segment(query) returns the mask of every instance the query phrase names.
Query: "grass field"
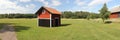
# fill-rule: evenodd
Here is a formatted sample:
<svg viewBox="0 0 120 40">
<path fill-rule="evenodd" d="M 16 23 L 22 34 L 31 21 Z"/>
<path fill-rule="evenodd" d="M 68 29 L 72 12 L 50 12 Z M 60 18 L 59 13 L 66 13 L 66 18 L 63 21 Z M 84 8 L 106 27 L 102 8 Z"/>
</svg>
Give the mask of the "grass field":
<svg viewBox="0 0 120 40">
<path fill-rule="evenodd" d="M 98 21 L 94 20 L 90 20 L 90 21 L 83 19 L 63 19 L 62 22 L 62 26 L 50 28 L 48 27 L 38 27 L 37 24 L 37 20 L 35 19 L 0 19 L 0 24 L 9 24 L 14 25 L 15 29 L 16 29 L 17 35 L 18 40 L 120 40 L 120 23 L 104 24 L 103 24 L 101 20 L 96 20 Z"/>
</svg>

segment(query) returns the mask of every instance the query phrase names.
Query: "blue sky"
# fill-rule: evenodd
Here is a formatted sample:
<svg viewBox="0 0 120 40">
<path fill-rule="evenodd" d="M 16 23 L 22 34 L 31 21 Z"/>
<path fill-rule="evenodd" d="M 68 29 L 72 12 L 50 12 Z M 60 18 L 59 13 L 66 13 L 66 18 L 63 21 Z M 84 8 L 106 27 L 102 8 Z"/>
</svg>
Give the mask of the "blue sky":
<svg viewBox="0 0 120 40">
<path fill-rule="evenodd" d="M 0 0 L 0 13 L 35 13 L 41 6 L 45 6 L 50 7 L 56 9 L 60 11 L 85 11 L 94 12 L 98 13 L 99 11 L 97 10 L 101 9 L 101 8 L 105 2 L 106 4 L 107 2 L 107 5 L 109 9 L 110 10 L 115 7 L 120 6 L 120 0 Z"/>
</svg>

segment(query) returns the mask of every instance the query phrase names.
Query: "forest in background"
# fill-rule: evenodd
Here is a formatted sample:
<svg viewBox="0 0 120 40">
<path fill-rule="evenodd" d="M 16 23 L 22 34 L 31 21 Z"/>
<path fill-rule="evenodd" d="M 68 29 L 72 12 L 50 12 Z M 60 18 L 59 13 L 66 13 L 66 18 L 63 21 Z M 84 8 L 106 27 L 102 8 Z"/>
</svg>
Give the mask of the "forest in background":
<svg viewBox="0 0 120 40">
<path fill-rule="evenodd" d="M 0 18 L 36 18 L 36 15 L 35 14 L 31 14 L 30 12 L 30 14 L 26 14 L 16 13 L 11 13 L 9 14 L 0 14 Z"/>
<path fill-rule="evenodd" d="M 90 18 L 93 19 L 97 18 L 101 18 L 100 17 L 99 13 L 95 13 L 83 11 L 79 11 L 73 12 L 69 11 L 65 11 L 63 12 L 62 13 L 62 18 L 66 18 L 77 19 L 84 19 L 88 18 L 86 19 Z"/>
<path fill-rule="evenodd" d="M 82 11 L 70 12 L 72 11 L 63 11 L 65 12 L 60 12 L 62 13 L 61 18 L 65 18 L 74 19 L 81 19 L 90 18 L 95 19 L 96 18 L 100 18 L 99 14 L 97 13 L 88 12 Z M 8 14 L 0 14 L 0 18 L 37 18 L 37 15 L 31 13 L 27 14 L 29 13 L 24 14 L 18 13 L 12 13 Z"/>
</svg>

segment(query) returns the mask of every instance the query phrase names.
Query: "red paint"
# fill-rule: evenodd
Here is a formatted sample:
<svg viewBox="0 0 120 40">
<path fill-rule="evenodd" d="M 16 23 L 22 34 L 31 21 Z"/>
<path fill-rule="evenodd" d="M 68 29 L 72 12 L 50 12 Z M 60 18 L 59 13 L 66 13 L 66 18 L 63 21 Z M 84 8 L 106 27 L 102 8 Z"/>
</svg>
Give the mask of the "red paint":
<svg viewBox="0 0 120 40">
<path fill-rule="evenodd" d="M 45 10 L 45 14 L 44 12 L 42 12 L 39 14 L 39 18 L 50 18 L 50 13 L 49 12 Z"/>
<path fill-rule="evenodd" d="M 118 13 L 111 13 L 110 18 L 118 18 Z"/>
</svg>

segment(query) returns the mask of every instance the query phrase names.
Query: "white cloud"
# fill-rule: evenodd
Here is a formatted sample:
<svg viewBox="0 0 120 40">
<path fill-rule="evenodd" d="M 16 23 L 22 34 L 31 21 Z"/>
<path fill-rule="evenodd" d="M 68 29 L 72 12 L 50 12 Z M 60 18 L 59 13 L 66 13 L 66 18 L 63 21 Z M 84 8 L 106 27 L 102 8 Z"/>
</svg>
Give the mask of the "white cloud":
<svg viewBox="0 0 120 40">
<path fill-rule="evenodd" d="M 115 5 L 117 6 L 113 6 L 110 10 L 112 12 L 116 12 L 120 11 L 120 5 Z"/>
<path fill-rule="evenodd" d="M 45 5 L 43 6 L 48 6 L 49 2 L 44 0 L 35 0 L 41 2 Z"/>
<path fill-rule="evenodd" d="M 32 0 L 19 0 L 17 1 L 24 2 L 30 2 Z"/>
<path fill-rule="evenodd" d="M 86 4 L 87 3 L 80 0 L 75 0 L 75 3 L 80 6 L 82 6 Z"/>
<path fill-rule="evenodd" d="M 61 3 L 57 0 L 52 0 L 52 6 L 59 6 Z"/>
<path fill-rule="evenodd" d="M 112 1 L 110 0 L 92 0 L 88 5 L 88 6 L 92 6 L 105 3 Z"/>
<path fill-rule="evenodd" d="M 30 5 L 26 5 L 26 8 L 34 9 L 36 6 L 33 4 L 28 4 Z"/>
<path fill-rule="evenodd" d="M 43 0 L 36 0 L 44 4 L 44 6 L 57 6 L 61 5 L 61 1 L 60 3 L 59 0 L 53 0 L 49 1 Z"/>
<path fill-rule="evenodd" d="M 25 6 L 22 6 L 18 5 L 18 2 L 14 2 L 9 0 L 0 0 L 0 13 L 25 13 L 32 12 L 32 8 L 36 7 L 35 6 L 34 4 L 29 4 Z M 31 7 L 31 8 L 30 9 L 30 7 Z"/>
</svg>

